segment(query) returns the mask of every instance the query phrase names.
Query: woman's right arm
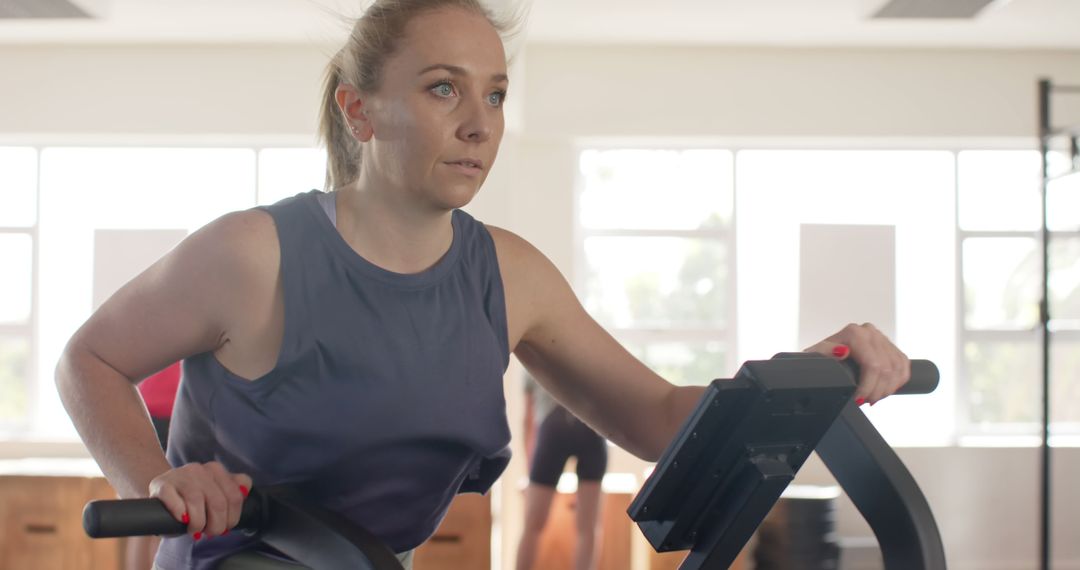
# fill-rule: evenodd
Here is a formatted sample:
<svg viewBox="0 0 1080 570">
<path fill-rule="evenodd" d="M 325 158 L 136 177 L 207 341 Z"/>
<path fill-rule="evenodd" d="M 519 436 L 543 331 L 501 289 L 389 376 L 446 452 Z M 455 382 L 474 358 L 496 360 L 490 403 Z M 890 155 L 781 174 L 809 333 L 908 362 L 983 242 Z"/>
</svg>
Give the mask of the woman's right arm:
<svg viewBox="0 0 1080 570">
<path fill-rule="evenodd" d="M 243 331 L 252 311 L 265 313 L 272 304 L 264 304 L 268 290 L 272 301 L 279 263 L 276 234 L 270 215 L 260 211 L 244 211 L 223 216 L 187 238 L 171 252 L 119 290 L 97 310 L 71 338 L 56 368 L 56 384 L 62 401 L 82 439 L 117 492 L 126 499 L 151 495 L 150 482 L 171 470 L 134 384 L 147 376 L 184 357 L 219 349 L 238 331 Z M 156 492 L 179 520 L 188 511 L 194 530 L 220 531 L 234 523 L 231 503 L 243 501 L 236 484 L 224 483 L 235 478 L 216 465 L 188 467 L 178 480 L 189 489 L 169 488 Z M 226 500 L 228 506 L 190 510 L 196 495 L 209 504 Z M 215 492 L 215 480 L 218 487 L 232 487 L 232 491 Z"/>
</svg>

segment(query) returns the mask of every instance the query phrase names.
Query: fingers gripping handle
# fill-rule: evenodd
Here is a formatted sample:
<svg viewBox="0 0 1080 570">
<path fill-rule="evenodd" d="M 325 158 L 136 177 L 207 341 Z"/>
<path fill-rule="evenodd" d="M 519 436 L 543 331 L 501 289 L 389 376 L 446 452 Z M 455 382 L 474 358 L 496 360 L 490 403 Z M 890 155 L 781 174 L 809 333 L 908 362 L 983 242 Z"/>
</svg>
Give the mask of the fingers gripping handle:
<svg viewBox="0 0 1080 570">
<path fill-rule="evenodd" d="M 911 372 L 910 380 L 895 393 L 899 395 L 927 394 L 932 392 L 936 389 L 939 382 L 939 370 L 931 360 L 917 359 L 910 360 Z M 857 363 L 851 358 L 841 361 L 849 370 L 857 381 L 860 375 L 860 369 Z"/>
<path fill-rule="evenodd" d="M 187 533 L 187 525 L 175 519 L 162 502 L 155 498 L 142 499 L 104 500 L 92 501 L 85 506 L 83 513 L 83 528 L 90 538 L 106 538 L 130 536 L 163 535 L 175 535 Z M 239 523 L 235 528 L 239 530 L 256 529 L 260 527 L 265 510 L 262 496 L 253 490 L 251 494 L 245 499 Z"/>
<path fill-rule="evenodd" d="M 938 368 L 932 361 L 923 359 L 913 359 L 910 361 L 911 367 L 911 376 L 909 381 L 895 393 L 900 395 L 927 394 L 933 392 L 938 386 L 940 376 Z M 777 354 L 774 358 L 794 359 L 815 358 L 829 358 L 819 354 L 803 352 L 786 352 Z M 847 358 L 838 362 L 844 365 L 856 383 L 860 375 L 860 369 L 854 358 Z"/>
</svg>

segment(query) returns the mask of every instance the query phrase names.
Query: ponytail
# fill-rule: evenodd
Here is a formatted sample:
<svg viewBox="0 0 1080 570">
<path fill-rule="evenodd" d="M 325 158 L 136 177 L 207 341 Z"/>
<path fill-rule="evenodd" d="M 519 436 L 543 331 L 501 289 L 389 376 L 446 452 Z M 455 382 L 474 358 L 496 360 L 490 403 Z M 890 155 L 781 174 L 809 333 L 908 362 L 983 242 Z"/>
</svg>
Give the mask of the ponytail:
<svg viewBox="0 0 1080 570">
<path fill-rule="evenodd" d="M 319 137 L 327 150 L 327 167 L 324 185 L 327 192 L 345 186 L 355 181 L 358 177 L 361 160 L 361 146 L 354 137 L 343 113 L 339 108 L 336 99 L 336 92 L 339 85 L 347 82 L 342 80 L 344 75 L 342 61 L 345 50 L 341 50 L 330 62 L 325 74 L 323 99 L 320 114 Z"/>
</svg>

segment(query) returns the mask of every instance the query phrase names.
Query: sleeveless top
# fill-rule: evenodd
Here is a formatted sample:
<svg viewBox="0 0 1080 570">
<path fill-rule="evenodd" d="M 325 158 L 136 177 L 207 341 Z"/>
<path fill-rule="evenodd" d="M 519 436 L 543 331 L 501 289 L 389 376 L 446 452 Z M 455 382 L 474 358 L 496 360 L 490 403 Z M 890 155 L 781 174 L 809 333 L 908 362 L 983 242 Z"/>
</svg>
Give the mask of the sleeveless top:
<svg viewBox="0 0 1080 570">
<path fill-rule="evenodd" d="M 509 433 L 502 381 L 509 359 L 504 292 L 492 238 L 483 225 L 462 210 L 452 212 L 453 242 L 446 254 L 432 267 L 418 274 L 394 274 L 364 260 L 344 241 L 319 202 L 320 191 L 312 190 L 264 208 L 273 216 L 280 244 L 284 307 L 284 336 L 274 370 L 254 380 L 243 379 L 226 369 L 210 351 L 184 360 L 167 455 L 173 467 L 192 462 L 220 461 L 230 472 L 248 473 L 256 487 L 290 484 L 314 504 L 333 510 L 364 526 L 398 553 L 417 547 L 433 534 L 457 492 L 486 492 L 510 462 Z M 237 532 L 194 542 L 188 535 L 163 539 L 156 562 L 164 570 L 213 568 L 222 558 L 252 545 L 254 539 Z"/>
</svg>

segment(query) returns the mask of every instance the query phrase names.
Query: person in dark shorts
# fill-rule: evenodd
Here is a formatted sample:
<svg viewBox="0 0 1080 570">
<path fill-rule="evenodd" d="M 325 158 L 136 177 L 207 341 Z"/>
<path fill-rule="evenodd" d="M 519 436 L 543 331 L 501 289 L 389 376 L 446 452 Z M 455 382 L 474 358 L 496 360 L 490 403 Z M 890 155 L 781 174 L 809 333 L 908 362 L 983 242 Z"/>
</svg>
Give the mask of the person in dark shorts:
<svg viewBox="0 0 1080 570">
<path fill-rule="evenodd" d="M 599 510 L 602 494 L 601 483 L 607 467 L 607 445 L 605 439 L 559 404 L 527 374 L 525 378 L 526 406 L 526 444 L 530 467 L 529 484 L 525 493 L 525 521 L 517 555 L 516 570 L 530 570 L 535 562 L 539 538 L 546 524 L 558 482 L 568 459 L 575 456 L 577 477 L 576 532 L 574 570 L 590 570 L 596 568 L 598 550 L 595 545 L 600 531 Z"/>
</svg>

